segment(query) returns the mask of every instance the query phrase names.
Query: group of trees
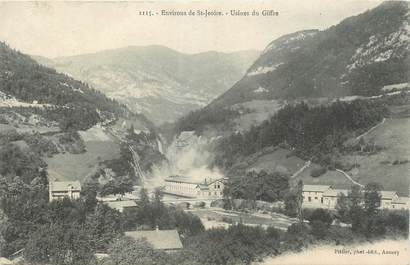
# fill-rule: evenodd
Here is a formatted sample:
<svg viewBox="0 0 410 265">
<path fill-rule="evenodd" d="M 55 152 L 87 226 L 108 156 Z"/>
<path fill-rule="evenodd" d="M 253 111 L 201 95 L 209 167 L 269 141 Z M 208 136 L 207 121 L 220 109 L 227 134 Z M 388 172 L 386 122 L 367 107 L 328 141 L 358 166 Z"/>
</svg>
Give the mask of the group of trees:
<svg viewBox="0 0 410 265">
<path fill-rule="evenodd" d="M 172 140 L 172 136 L 177 135 L 183 131 L 195 131 L 200 134 L 201 133 L 209 128 L 213 129 L 218 128 L 223 130 L 226 129 L 230 129 L 232 120 L 239 115 L 238 111 L 227 108 L 217 108 L 213 106 L 208 106 L 202 109 L 193 111 L 176 121 L 174 124 L 166 124 L 161 127 L 163 133 L 167 136 L 168 140 Z"/>
<path fill-rule="evenodd" d="M 44 177 L 45 173 L 43 169 L 46 167 L 46 163 L 43 161 L 39 155 L 33 152 L 24 152 L 16 145 L 8 142 L 2 143 L 0 138 L 0 176 L 4 176 L 3 180 L 8 179 L 12 179 L 17 175 L 24 183 L 28 184 L 37 177 Z"/>
<path fill-rule="evenodd" d="M 93 251 L 106 248 L 111 239 L 123 232 L 122 217 L 120 213 L 104 205 L 96 205 L 95 194 L 92 201 L 88 200 L 94 195 L 83 195 L 80 200 L 74 201 L 66 199 L 49 203 L 48 196 L 47 179 L 45 175 L 41 177 L 37 177 L 27 184 L 18 177 L 11 179 L 4 177 L 0 180 L 0 211 L 5 215 L 6 221 L 1 225 L 0 236 L 4 242 L 1 246 L 0 252 L 1 256 L 7 256 L 19 250 L 24 249 L 24 255 L 27 261 L 35 263 L 70 264 L 87 264 L 87 260 L 92 256 Z M 90 192 L 84 188 L 83 193 Z"/>
<path fill-rule="evenodd" d="M 228 265 L 239 264 L 247 265 L 257 260 L 269 255 L 275 255 L 279 253 L 280 237 L 280 232 L 276 229 L 272 227 L 265 229 L 261 227 L 252 227 L 241 224 L 231 225 L 228 229 L 220 228 L 211 229 L 195 237 L 189 239 L 189 246 L 194 252 L 199 264 L 210 265 Z"/>
<path fill-rule="evenodd" d="M 125 237 L 115 241 L 108 250 L 110 256 L 97 263 L 103 265 L 131 265 L 135 264 L 148 265 L 156 264 L 159 265 L 201 265 L 248 265 L 255 261 L 260 259 L 265 256 L 279 253 L 279 245 L 281 232 L 271 227 L 267 229 L 259 227 L 251 227 L 240 224 L 230 226 L 228 229 L 220 228 L 216 228 L 205 231 L 195 236 L 191 236 L 185 239 L 186 246 L 182 251 L 171 253 L 167 253 L 158 250 L 154 250 L 150 244 L 144 240 L 135 240 Z"/>
<path fill-rule="evenodd" d="M 370 183 L 365 186 L 364 191 L 357 186 L 353 186 L 347 196 L 340 194 L 337 203 L 336 208 L 339 219 L 344 222 L 351 223 L 353 231 L 364 235 L 367 237 L 381 236 L 388 232 L 392 232 L 407 235 L 408 231 L 408 213 L 399 210 L 395 211 L 380 210 L 381 200 L 381 194 L 382 186 L 377 183 Z"/>
<path fill-rule="evenodd" d="M 109 250 L 109 257 L 100 262 L 103 265 L 129 265 L 133 264 L 146 265 L 150 265 L 154 264 L 161 265 L 169 264 L 174 265 L 180 264 L 172 262 L 173 258 L 171 257 L 174 256 L 161 251 L 154 250 L 152 246 L 146 241 L 142 239 L 135 240 L 127 237 L 124 237 L 113 243 Z"/>
<path fill-rule="evenodd" d="M 151 198 L 148 195 L 146 190 L 142 189 L 140 193 L 140 197 L 137 208 L 131 208 L 124 211 L 125 230 L 133 230 L 143 228 L 147 228 L 152 229 L 158 227 L 161 229 L 172 229 L 176 228 L 180 233 L 189 236 L 196 235 L 204 231 L 204 227 L 199 218 L 199 217 L 186 213 L 182 210 L 172 207 L 166 207 L 162 201 L 163 197 L 162 191 L 158 189 L 155 190 Z"/>
<path fill-rule="evenodd" d="M 283 200 L 284 196 L 289 190 L 289 182 L 288 177 L 282 174 L 276 172 L 272 173 L 268 173 L 263 170 L 259 172 L 252 171 L 248 172 L 245 176 L 239 177 L 233 177 L 229 179 L 226 183 L 224 187 L 224 198 L 228 201 L 232 199 L 243 199 L 251 201 L 255 201 L 257 200 L 269 202 L 273 202 Z"/>
<path fill-rule="evenodd" d="M 351 102 L 342 102 L 338 101 L 328 106 L 310 107 L 303 102 L 296 105 L 288 105 L 281 109 L 269 120 L 256 127 L 252 127 L 249 132 L 241 133 L 235 133 L 221 141 L 217 148 L 218 157 L 214 160 L 217 165 L 228 169 L 238 157 L 252 154 L 266 147 L 284 144 L 295 149 L 295 153 L 303 158 L 312 160 L 318 163 L 325 164 L 334 163 L 334 161 L 329 161 L 329 155 L 338 151 L 342 151 L 344 141 L 355 132 L 361 132 L 380 122 L 387 111 L 384 105 L 377 102 L 358 100 Z"/>
</svg>

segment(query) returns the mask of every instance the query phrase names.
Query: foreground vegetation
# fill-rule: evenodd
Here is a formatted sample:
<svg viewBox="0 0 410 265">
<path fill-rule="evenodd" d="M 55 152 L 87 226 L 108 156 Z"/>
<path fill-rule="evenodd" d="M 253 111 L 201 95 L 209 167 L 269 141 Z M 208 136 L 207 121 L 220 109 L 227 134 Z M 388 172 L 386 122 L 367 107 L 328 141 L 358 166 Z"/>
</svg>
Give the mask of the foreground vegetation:
<svg viewBox="0 0 410 265">
<path fill-rule="evenodd" d="M 41 173 L 27 184 L 17 176 L 11 179 L 4 177 L 0 184 L 1 194 L 0 198 L 1 222 L 0 231 L 1 255 L 7 256 L 22 248 L 26 262 L 32 264 L 80 265 L 85 264 L 126 265 L 137 264 L 200 264 L 209 265 L 250 264 L 267 256 L 277 255 L 290 251 L 299 251 L 319 242 L 330 244 L 348 244 L 386 237 L 406 237 L 408 233 L 408 211 L 387 211 L 379 210 L 380 200 L 379 192 L 381 187 L 376 184 L 369 184 L 362 193 L 355 188 L 346 196 L 339 199 L 337 210 L 332 212 L 322 209 L 301 211 L 300 204 L 296 203 L 287 209 L 289 214 L 299 217 L 299 222 L 292 225 L 285 232 L 272 227 L 265 228 L 247 226 L 240 223 L 232 224 L 228 229 L 220 228 L 205 230 L 199 218 L 176 208 L 165 206 L 162 201 L 162 194 L 160 190 L 156 190 L 150 199 L 145 189 L 141 191 L 138 207 L 129 209 L 121 213 L 96 202 L 96 187 L 91 183 L 84 186 L 79 200 L 73 201 L 67 200 L 48 202 L 47 183 L 44 173 Z M 144 240 L 134 240 L 123 237 L 124 231 L 140 229 L 152 229 L 157 226 L 161 229 L 177 229 L 186 248 L 173 254 L 155 250 Z M 109 257 L 99 260 L 94 257 L 95 252 L 109 253 Z M 352 227 L 343 227 L 336 224 L 340 222 L 350 223 Z M 299 191 L 291 189 L 290 193 Z"/>
</svg>

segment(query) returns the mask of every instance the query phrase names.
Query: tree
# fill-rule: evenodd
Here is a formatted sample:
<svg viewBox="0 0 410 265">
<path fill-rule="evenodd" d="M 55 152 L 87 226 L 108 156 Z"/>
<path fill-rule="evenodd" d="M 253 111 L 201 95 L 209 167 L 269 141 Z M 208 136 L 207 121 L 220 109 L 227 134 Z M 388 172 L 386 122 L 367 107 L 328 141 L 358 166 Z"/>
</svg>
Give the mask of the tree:
<svg viewBox="0 0 410 265">
<path fill-rule="evenodd" d="M 285 202 L 284 200 L 285 208 L 285 212 L 288 216 L 292 217 L 296 217 L 298 212 L 297 197 L 296 193 L 293 190 L 286 195 L 285 196 Z"/>
<path fill-rule="evenodd" d="M 102 187 L 100 194 L 104 196 L 112 194 L 119 194 L 123 195 L 128 192 L 132 192 L 133 190 L 132 183 L 130 180 L 126 179 L 114 179 L 116 180 L 111 180 Z"/>
<path fill-rule="evenodd" d="M 95 208 L 97 204 L 97 200 L 96 198 L 99 186 L 97 182 L 93 182 L 89 181 L 91 182 L 86 182 L 83 186 L 81 190 L 81 200 L 84 202 L 87 212 L 92 212 Z"/>
<path fill-rule="evenodd" d="M 338 218 L 343 222 L 350 222 L 349 212 L 350 210 L 350 202 L 348 197 L 343 193 L 339 193 L 337 197 L 337 203 L 335 207 L 336 210 L 338 214 Z"/>
<path fill-rule="evenodd" d="M 127 237 L 123 237 L 118 239 L 113 243 L 109 249 L 109 253 L 110 255 L 108 259 L 113 265 L 132 265 L 136 264 L 141 265 L 149 265 L 156 264 L 161 258 L 162 253 L 155 251 L 149 243 L 145 240 L 141 239 L 135 240 Z"/>
<path fill-rule="evenodd" d="M 7 222 L 7 218 L 2 211 L 1 209 L 0 211 L 0 256 L 6 256 L 5 252 L 3 255 L 3 251 L 4 252 L 2 249 L 5 244 L 6 244 L 6 240 L 5 240 L 3 235 L 5 231 L 2 230 L 5 229 Z"/>
<path fill-rule="evenodd" d="M 365 219 L 367 219 L 367 217 L 364 211 L 363 206 L 363 195 L 359 186 L 355 185 L 354 184 L 348 194 L 348 198 L 350 203 L 350 208 L 348 216 L 349 216 L 352 224 L 352 230 L 356 232 L 364 232 L 365 230 L 366 223 Z"/>
<path fill-rule="evenodd" d="M 270 202 L 274 202 L 279 200 L 283 200 L 285 195 L 289 189 L 289 182 L 288 177 L 277 172 L 269 173 L 263 170 L 259 172 L 253 171 L 247 172 L 245 176 L 230 178 L 228 182 L 225 184 L 224 193 L 224 197 L 228 202 L 232 199 L 244 199 L 250 201 L 254 206 L 256 200 L 260 200 Z"/>
<path fill-rule="evenodd" d="M 296 188 L 296 199 L 297 213 L 297 217 L 299 220 L 300 224 L 303 224 L 303 213 L 302 209 L 303 199 L 303 184 L 302 180 L 299 180 L 299 181 Z"/>
<path fill-rule="evenodd" d="M 113 239 L 117 237 L 123 233 L 123 219 L 120 212 L 109 207 L 103 204 L 98 204 L 93 213 L 87 216 L 86 222 L 86 226 L 92 239 L 96 249 L 101 250 L 105 250 L 112 241 Z"/>
<path fill-rule="evenodd" d="M 364 208 L 367 214 L 371 216 L 372 216 L 377 213 L 379 206 L 380 208 L 381 198 L 380 191 L 382 190 L 382 186 L 378 183 L 372 182 L 373 183 L 369 183 L 365 186 L 364 195 Z"/>
<path fill-rule="evenodd" d="M 90 263 L 90 261 L 93 257 L 92 252 L 93 254 L 94 247 L 87 231 L 80 225 L 74 223 L 69 225 L 45 225 L 41 226 L 29 236 L 29 239 L 25 247 L 24 256 L 25 260 L 32 263 L 49 263 L 57 265 L 85 265 Z"/>
<path fill-rule="evenodd" d="M 139 198 L 140 198 L 139 202 L 139 206 L 143 208 L 144 207 L 148 206 L 150 202 L 150 201 L 147 190 L 144 188 L 143 187 L 140 191 L 140 195 Z"/>
<path fill-rule="evenodd" d="M 30 234 L 36 229 L 35 224 L 47 222 L 47 205 L 48 203 L 47 188 L 43 178 L 39 177 L 35 178 L 28 184 L 18 177 L 7 176 L 0 178 L 0 211 L 4 217 L 3 223 L 0 229 L 2 240 L 6 242 L 0 246 L 0 250 L 5 257 L 23 248 Z"/>
</svg>

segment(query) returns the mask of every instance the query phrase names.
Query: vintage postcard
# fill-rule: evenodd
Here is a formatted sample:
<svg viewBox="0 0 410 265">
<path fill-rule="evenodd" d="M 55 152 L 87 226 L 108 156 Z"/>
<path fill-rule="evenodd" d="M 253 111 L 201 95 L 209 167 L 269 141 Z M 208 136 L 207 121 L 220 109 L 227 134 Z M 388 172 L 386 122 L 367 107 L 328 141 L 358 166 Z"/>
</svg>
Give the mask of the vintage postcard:
<svg viewBox="0 0 410 265">
<path fill-rule="evenodd" d="M 72 1 L 0 1 L 0 265 L 356 265 L 410 265 L 409 239 L 410 141 L 410 2 L 370 0 L 234 0 Z"/>
</svg>

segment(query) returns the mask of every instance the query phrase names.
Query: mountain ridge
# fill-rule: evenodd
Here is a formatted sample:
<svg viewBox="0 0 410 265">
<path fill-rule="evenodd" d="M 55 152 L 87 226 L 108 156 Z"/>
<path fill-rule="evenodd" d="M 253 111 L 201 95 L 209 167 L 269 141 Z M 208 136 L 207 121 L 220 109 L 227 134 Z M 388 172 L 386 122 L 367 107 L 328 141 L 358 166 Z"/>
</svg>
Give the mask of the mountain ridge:
<svg viewBox="0 0 410 265">
<path fill-rule="evenodd" d="M 115 99 L 128 106 L 131 110 L 140 112 L 149 117 L 156 124 L 172 121 L 190 111 L 204 106 L 217 96 L 222 93 L 238 80 L 257 56 L 258 52 L 252 50 L 246 51 L 224 53 L 209 51 L 192 54 L 185 54 L 167 47 L 158 45 L 148 46 L 128 46 L 123 48 L 106 50 L 94 53 L 51 59 L 34 56 L 39 62 L 90 84 L 110 97 Z M 166 108 L 167 112 L 162 111 Z"/>
</svg>

